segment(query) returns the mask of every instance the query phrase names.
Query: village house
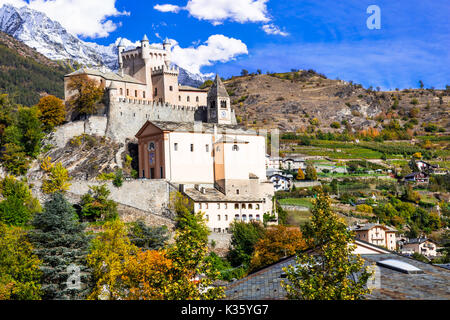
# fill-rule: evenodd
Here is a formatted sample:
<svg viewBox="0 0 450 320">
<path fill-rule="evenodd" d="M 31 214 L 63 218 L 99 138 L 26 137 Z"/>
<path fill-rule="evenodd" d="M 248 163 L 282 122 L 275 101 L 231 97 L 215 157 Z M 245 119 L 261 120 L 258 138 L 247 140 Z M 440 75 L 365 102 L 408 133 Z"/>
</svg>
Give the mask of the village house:
<svg viewBox="0 0 450 320">
<path fill-rule="evenodd" d="M 437 249 L 436 243 L 433 241 L 429 239 L 425 238 L 416 238 L 412 239 L 409 239 L 407 242 L 403 243 L 402 247 L 400 250 L 402 254 L 412 255 L 413 253 L 417 253 L 423 255 L 427 257 L 436 257 L 437 253 L 436 249 Z"/>
<path fill-rule="evenodd" d="M 290 175 L 277 174 L 270 175 L 269 180 L 273 183 L 275 192 L 280 191 L 288 191 L 291 189 L 293 181 L 293 177 L 294 176 Z"/>
<path fill-rule="evenodd" d="M 416 172 L 409 174 L 404 177 L 404 180 L 407 182 L 426 183 L 430 182 L 429 181 L 429 175 L 424 172 Z"/>
<path fill-rule="evenodd" d="M 384 247 L 392 251 L 396 250 L 397 241 L 396 238 L 396 234 L 397 230 L 391 227 L 386 226 L 381 224 L 376 224 L 371 223 L 367 224 L 357 224 L 349 228 L 356 233 L 356 239 L 360 240 L 365 241 L 374 245 Z"/>
</svg>

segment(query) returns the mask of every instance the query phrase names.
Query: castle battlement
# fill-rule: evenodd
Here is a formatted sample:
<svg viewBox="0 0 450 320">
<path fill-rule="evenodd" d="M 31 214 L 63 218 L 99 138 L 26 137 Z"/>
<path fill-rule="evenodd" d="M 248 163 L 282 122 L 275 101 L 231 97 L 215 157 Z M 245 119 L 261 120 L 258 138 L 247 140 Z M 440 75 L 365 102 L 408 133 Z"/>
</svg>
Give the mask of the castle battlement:
<svg viewBox="0 0 450 320">
<path fill-rule="evenodd" d="M 176 75 L 180 74 L 179 73 L 179 67 L 175 66 L 173 66 L 167 67 L 166 65 L 162 65 L 160 66 L 154 67 L 150 70 L 152 71 L 152 75 L 158 75 L 166 73 L 166 74 L 168 73 Z"/>
<path fill-rule="evenodd" d="M 121 104 L 122 106 L 123 104 L 130 105 L 146 105 L 150 107 L 151 108 L 170 108 L 175 110 L 186 111 L 195 111 L 199 109 L 204 109 L 207 107 L 205 106 L 194 106 L 174 105 L 157 101 L 153 101 L 145 99 L 124 98 L 120 97 L 116 98 L 112 97 L 110 97 L 110 101 L 113 102 L 117 102 Z"/>
</svg>

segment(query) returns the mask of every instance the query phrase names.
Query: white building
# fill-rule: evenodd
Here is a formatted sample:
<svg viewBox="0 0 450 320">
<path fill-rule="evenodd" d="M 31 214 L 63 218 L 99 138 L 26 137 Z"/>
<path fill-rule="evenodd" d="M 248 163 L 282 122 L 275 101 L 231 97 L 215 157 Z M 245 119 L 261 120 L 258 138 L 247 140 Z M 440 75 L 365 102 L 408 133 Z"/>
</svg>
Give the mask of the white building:
<svg viewBox="0 0 450 320">
<path fill-rule="evenodd" d="M 269 177 L 269 180 L 273 183 L 275 192 L 280 191 L 288 191 L 291 189 L 293 181 L 293 176 L 291 175 L 274 174 Z"/>
</svg>

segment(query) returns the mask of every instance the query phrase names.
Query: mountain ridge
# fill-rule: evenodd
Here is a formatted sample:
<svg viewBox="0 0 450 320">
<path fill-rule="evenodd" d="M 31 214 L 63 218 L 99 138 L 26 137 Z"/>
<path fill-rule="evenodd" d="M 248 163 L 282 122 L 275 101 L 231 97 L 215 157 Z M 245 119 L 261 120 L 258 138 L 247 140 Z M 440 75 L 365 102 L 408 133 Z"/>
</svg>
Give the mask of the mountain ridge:
<svg viewBox="0 0 450 320">
<path fill-rule="evenodd" d="M 59 61 L 63 61 L 76 62 L 87 67 L 99 67 L 103 65 L 114 71 L 118 69 L 117 48 L 115 43 L 105 46 L 92 42 L 86 42 L 71 34 L 58 22 L 52 20 L 43 13 L 29 8 L 25 6 L 20 8 L 5 3 L 0 9 L 0 30 L 14 37 L 43 55 L 52 60 Z M 182 85 L 186 85 L 198 87 L 209 78 L 202 75 L 193 74 L 180 67 L 180 72 L 179 81 Z"/>
</svg>

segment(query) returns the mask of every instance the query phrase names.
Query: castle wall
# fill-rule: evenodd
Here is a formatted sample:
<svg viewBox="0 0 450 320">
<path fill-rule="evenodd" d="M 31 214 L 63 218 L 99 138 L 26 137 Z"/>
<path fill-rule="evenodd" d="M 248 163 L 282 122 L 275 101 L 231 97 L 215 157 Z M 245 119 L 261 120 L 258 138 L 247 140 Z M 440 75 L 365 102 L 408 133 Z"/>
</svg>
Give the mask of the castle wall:
<svg viewBox="0 0 450 320">
<path fill-rule="evenodd" d="M 108 123 L 106 131 L 106 135 L 112 139 L 119 142 L 123 142 L 128 138 L 134 138 L 137 132 L 140 130 L 147 120 L 154 121 L 190 122 L 204 120 L 204 108 L 200 108 L 181 106 L 168 105 L 161 103 L 153 102 L 146 100 L 120 98 L 112 96 L 110 101 Z"/>
<path fill-rule="evenodd" d="M 59 126 L 53 134 L 51 143 L 60 148 L 64 147 L 73 137 L 79 136 L 83 134 L 94 135 L 98 135 L 102 136 L 105 135 L 108 121 L 106 116 L 92 116 L 87 119 L 80 121 L 70 122 L 62 126 Z"/>
</svg>

